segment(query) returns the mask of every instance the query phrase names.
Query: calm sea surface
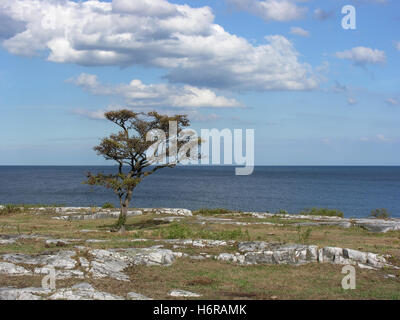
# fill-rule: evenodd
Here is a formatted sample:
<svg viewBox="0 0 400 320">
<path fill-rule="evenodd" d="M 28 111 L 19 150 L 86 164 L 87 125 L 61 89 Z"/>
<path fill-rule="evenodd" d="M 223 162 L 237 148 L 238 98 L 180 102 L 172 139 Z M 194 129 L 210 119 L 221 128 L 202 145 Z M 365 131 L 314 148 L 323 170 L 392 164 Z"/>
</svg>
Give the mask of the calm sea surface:
<svg viewBox="0 0 400 320">
<path fill-rule="evenodd" d="M 235 176 L 233 167 L 181 167 L 173 169 L 166 168 L 145 179 L 135 190 L 133 207 L 178 207 L 191 209 L 220 207 L 246 211 L 274 211 L 284 208 L 291 213 L 296 213 L 305 208 L 322 207 L 341 209 L 347 217 L 366 217 L 374 208 L 387 208 L 395 216 L 400 217 L 400 167 L 279 167 L 257 166 L 252 176 Z M 0 166 L 0 203 L 31 204 L 63 204 L 69 206 L 80 206 L 101 205 L 107 202 L 118 204 L 117 198 L 112 191 L 98 187 L 94 188 L 80 183 L 84 180 L 86 171 L 110 173 L 115 171 L 116 167 L 76 166 Z"/>
</svg>

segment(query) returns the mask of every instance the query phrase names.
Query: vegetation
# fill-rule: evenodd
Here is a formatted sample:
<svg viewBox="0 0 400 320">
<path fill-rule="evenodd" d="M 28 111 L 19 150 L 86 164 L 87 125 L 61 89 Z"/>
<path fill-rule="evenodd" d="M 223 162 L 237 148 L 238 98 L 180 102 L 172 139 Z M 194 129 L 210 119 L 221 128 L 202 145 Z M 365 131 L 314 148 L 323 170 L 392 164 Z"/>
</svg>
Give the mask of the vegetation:
<svg viewBox="0 0 400 320">
<path fill-rule="evenodd" d="M 165 221 L 160 224 L 150 223 L 160 216 L 150 212 L 139 216 L 132 216 L 127 219 L 127 232 L 123 234 L 108 232 L 115 225 L 115 218 L 65 221 L 52 219 L 47 215 L 36 215 L 28 211 L 2 216 L 0 220 L 0 231 L 1 235 L 16 234 L 40 234 L 56 239 L 81 239 L 61 247 L 57 244 L 48 244 L 43 240 L 28 238 L 19 240 L 14 243 L 0 245 L 0 254 L 11 253 L 37 254 L 57 250 L 73 250 L 76 245 L 99 249 L 145 247 L 163 244 L 164 248 L 185 253 L 191 256 L 197 256 L 201 253 L 212 255 L 237 252 L 237 244 L 232 246 L 204 247 L 187 246 L 175 249 L 172 244 L 156 241 L 162 238 L 221 239 L 219 240 L 253 241 L 257 240 L 271 242 L 295 243 L 304 242 L 322 247 L 331 246 L 392 255 L 391 263 L 400 265 L 400 231 L 375 234 L 359 228 L 343 228 L 336 226 L 312 226 L 299 229 L 289 224 L 280 225 L 254 224 L 239 227 L 234 225 L 213 223 L 198 224 L 198 217 L 186 217 L 183 221 L 170 223 Z M 130 281 L 120 281 L 113 279 L 84 279 L 97 289 L 123 296 L 129 292 L 135 291 L 156 299 L 170 299 L 168 293 L 173 289 L 181 289 L 203 294 L 202 299 L 271 299 L 274 295 L 278 299 L 400 299 L 399 282 L 399 270 L 386 269 L 378 270 L 357 269 L 357 286 L 355 290 L 342 290 L 341 281 L 344 276 L 341 272 L 343 266 L 337 265 L 313 263 L 299 266 L 281 265 L 264 265 L 244 266 L 211 259 L 197 260 L 182 257 L 176 260 L 171 267 L 159 266 L 135 266 L 123 271 L 130 277 Z M 43 276 L 12 276 L 1 274 L 0 279 L 2 286 L 27 287 L 40 287 Z M 69 286 L 82 282 L 82 279 L 57 279 L 57 287 Z M 236 221 L 259 222 L 258 218 L 237 215 L 231 217 Z M 276 216 L 274 222 L 281 224 L 288 220 Z M 104 242 L 85 242 L 89 239 L 107 240 Z M 148 241 L 130 241 L 135 238 L 148 239 Z M 387 278 L 387 274 L 395 275 L 395 278 Z M 81 232 L 84 229 L 96 232 Z M 224 217 L 224 213 L 217 216 Z"/>
<path fill-rule="evenodd" d="M 335 209 L 319 208 L 314 208 L 316 207 L 310 209 L 306 209 L 299 213 L 302 215 L 321 216 L 333 216 L 344 217 L 344 216 L 343 212 L 340 211 Z"/>
<path fill-rule="evenodd" d="M 0 215 L 10 214 L 15 213 L 21 212 L 22 210 L 23 209 L 19 206 L 12 204 L 5 204 L 0 210 Z"/>
<path fill-rule="evenodd" d="M 249 240 L 250 236 L 247 230 L 243 231 L 239 228 L 240 229 L 226 230 L 216 231 L 200 229 L 193 229 L 186 225 L 177 223 L 170 224 L 170 226 L 163 228 L 159 231 L 159 235 L 163 238 L 168 239 L 202 239 L 225 240 Z M 154 236 L 158 233 L 153 233 Z"/>
<path fill-rule="evenodd" d="M 311 228 L 307 228 L 304 232 L 300 226 L 297 227 L 298 237 L 298 241 L 303 244 L 308 243 L 308 241 L 311 235 L 312 230 Z"/>
<path fill-rule="evenodd" d="M 106 203 L 101 207 L 104 209 L 112 209 L 116 207 L 111 203 L 108 202 Z"/>
<path fill-rule="evenodd" d="M 375 218 L 382 219 L 386 219 L 390 217 L 392 215 L 386 210 L 388 209 L 383 208 L 381 209 L 376 209 L 371 211 L 371 216 Z"/>
<path fill-rule="evenodd" d="M 184 133 L 184 128 L 191 125 L 186 115 L 177 115 L 173 116 L 161 115 L 156 112 L 142 113 L 136 113 L 128 110 L 105 112 L 105 117 L 119 127 L 120 131 L 102 139 L 101 143 L 93 149 L 107 160 L 114 160 L 118 165 L 118 171 L 114 174 L 106 174 L 100 173 L 96 174 L 88 173 L 85 183 L 89 185 L 98 185 L 113 190 L 119 199 L 121 210 L 116 227 L 120 232 L 124 232 L 128 209 L 133 196 L 133 192 L 136 187 L 143 179 L 160 169 L 168 167 L 173 168 L 183 159 L 190 159 L 192 155 L 191 150 L 201 142 Z M 182 146 L 185 152 L 181 153 Z"/>
<path fill-rule="evenodd" d="M 227 209 L 221 208 L 211 208 L 213 209 L 207 208 L 202 208 L 194 212 L 195 214 L 208 215 L 225 214 L 229 214 L 234 212 L 232 211 Z"/>
</svg>

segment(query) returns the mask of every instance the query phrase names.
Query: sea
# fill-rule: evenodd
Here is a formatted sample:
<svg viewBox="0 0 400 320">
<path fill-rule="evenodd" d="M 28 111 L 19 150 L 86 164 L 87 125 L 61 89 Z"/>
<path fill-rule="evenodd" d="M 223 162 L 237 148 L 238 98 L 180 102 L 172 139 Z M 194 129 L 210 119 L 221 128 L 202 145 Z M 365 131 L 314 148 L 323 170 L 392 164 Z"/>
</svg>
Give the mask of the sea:
<svg viewBox="0 0 400 320">
<path fill-rule="evenodd" d="M 165 207 L 194 209 L 205 208 L 224 208 L 233 210 L 267 212 L 275 212 L 282 209 L 294 214 L 311 207 L 337 209 L 341 210 L 346 217 L 367 217 L 375 208 L 386 208 L 393 217 L 400 217 L 400 167 L 378 166 L 256 166 L 252 175 L 246 176 L 235 176 L 235 167 L 227 166 L 181 166 L 174 168 L 165 168 L 144 179 L 135 190 L 131 206 L 147 208 Z M 111 190 L 100 187 L 93 187 L 83 184 L 87 172 L 113 173 L 117 169 L 113 166 L 0 166 L 0 204 L 55 204 L 69 206 L 100 206 L 108 202 L 118 206 L 118 198 Z"/>
</svg>

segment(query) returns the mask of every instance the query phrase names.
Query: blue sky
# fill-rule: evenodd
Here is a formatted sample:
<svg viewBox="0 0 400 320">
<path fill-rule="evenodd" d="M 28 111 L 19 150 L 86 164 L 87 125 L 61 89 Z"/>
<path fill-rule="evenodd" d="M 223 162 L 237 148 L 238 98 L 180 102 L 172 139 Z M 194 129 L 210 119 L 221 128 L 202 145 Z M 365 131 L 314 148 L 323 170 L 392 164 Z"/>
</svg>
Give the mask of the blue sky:
<svg viewBox="0 0 400 320">
<path fill-rule="evenodd" d="M 255 160 L 258 165 L 400 165 L 400 136 L 398 128 L 400 117 L 400 2 L 392 0 L 316 0 L 312 1 L 278 0 L 166 1 L 162 0 L 142 1 L 118 0 L 111 1 L 27 0 L 1 0 L 0 7 L 0 123 L 1 130 L 0 165 L 85 165 L 106 163 L 91 150 L 98 140 L 113 130 L 113 126 L 101 118 L 101 113 L 114 108 L 127 107 L 143 111 L 155 109 L 169 113 L 187 113 L 192 120 L 192 127 L 197 130 L 204 128 L 251 128 L 255 130 Z M 343 5 L 353 5 L 356 10 L 356 30 L 344 30 L 341 25 Z"/>
</svg>

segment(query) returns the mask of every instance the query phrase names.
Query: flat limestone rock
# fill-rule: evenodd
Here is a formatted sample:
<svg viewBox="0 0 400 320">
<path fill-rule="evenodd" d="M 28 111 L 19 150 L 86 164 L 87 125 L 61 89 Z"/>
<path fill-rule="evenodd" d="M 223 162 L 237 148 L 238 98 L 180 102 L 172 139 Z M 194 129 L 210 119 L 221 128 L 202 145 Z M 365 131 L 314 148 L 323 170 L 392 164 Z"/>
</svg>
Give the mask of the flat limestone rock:
<svg viewBox="0 0 400 320">
<path fill-rule="evenodd" d="M 361 268 L 379 269 L 389 265 L 386 260 L 385 257 L 377 254 L 344 248 L 330 247 L 319 248 L 314 245 L 288 244 L 270 243 L 259 241 L 245 242 L 239 243 L 238 247 L 240 252 L 235 254 L 229 253 L 221 253 L 215 258 L 218 260 L 243 264 L 291 264 L 296 265 L 314 262 L 325 263 L 358 265 Z"/>
<path fill-rule="evenodd" d="M 188 291 L 182 290 L 176 289 L 178 290 L 174 290 L 170 291 L 169 296 L 176 297 L 201 297 L 202 295 Z"/>
<path fill-rule="evenodd" d="M 347 221 L 323 221 L 319 222 L 305 222 L 292 224 L 295 226 L 338 226 L 344 228 L 350 228 L 352 225 L 352 223 Z"/>
<path fill-rule="evenodd" d="M 84 274 L 82 271 L 78 270 L 55 270 L 56 279 L 59 280 L 73 278 L 77 278 L 82 279 L 84 278 Z M 35 268 L 34 270 L 34 274 L 37 275 L 48 275 L 49 273 L 49 267 L 43 267 L 39 268 Z"/>
<path fill-rule="evenodd" d="M 48 299 L 53 300 L 124 300 L 124 298 L 122 297 L 105 292 L 98 291 L 91 286 L 90 284 L 86 283 L 81 283 L 68 288 L 58 289 L 55 293 L 48 297 Z"/>
<path fill-rule="evenodd" d="M 20 266 L 18 266 L 12 263 L 6 262 L 0 262 L 0 274 L 13 275 L 32 275 L 32 272 Z"/>
<path fill-rule="evenodd" d="M 206 247 L 214 247 L 231 245 L 236 242 L 232 241 L 217 240 L 203 239 L 199 239 L 195 240 L 189 239 L 166 239 L 162 241 L 165 242 L 177 245 L 186 246 L 191 246 L 203 248 Z"/>
<path fill-rule="evenodd" d="M 16 288 L 10 287 L 0 288 L 0 300 L 125 300 L 122 296 L 96 290 L 95 288 L 88 283 L 83 282 L 70 287 L 52 290 L 32 287 L 22 288 Z M 126 300 L 153 300 L 151 298 L 135 292 L 131 292 L 127 294 Z"/>
<path fill-rule="evenodd" d="M 43 299 L 42 295 L 49 294 L 49 292 L 51 291 L 40 288 L 36 288 L 30 287 L 21 289 L 17 288 L 8 287 L 4 288 L 0 288 L 0 300 L 41 300 Z"/>
<path fill-rule="evenodd" d="M 354 223 L 355 225 L 363 228 L 371 232 L 385 233 L 391 231 L 396 231 L 400 230 L 400 220 L 398 219 L 385 220 L 381 219 L 357 219 Z"/>
<path fill-rule="evenodd" d="M 127 299 L 130 300 L 153 300 L 153 299 L 148 297 L 144 295 L 133 292 L 129 292 L 127 295 Z"/>
<path fill-rule="evenodd" d="M 18 264 L 20 263 L 24 264 L 33 265 L 46 266 L 50 266 L 55 268 L 66 269 L 74 269 L 77 264 L 76 260 L 72 258 L 76 253 L 73 251 L 66 250 L 64 251 L 62 250 L 54 254 L 31 255 L 23 254 L 3 254 L 1 257 L 3 260 Z"/>
<path fill-rule="evenodd" d="M 140 265 L 152 266 L 153 265 L 159 265 L 170 266 L 174 261 L 176 256 L 180 256 L 171 250 L 156 248 L 158 247 L 152 247 L 148 248 L 139 248 L 117 249 L 111 249 L 107 250 L 99 249 L 94 249 L 87 252 L 94 258 L 90 263 L 90 272 L 94 278 L 112 277 L 119 280 L 128 281 L 129 277 L 124 274 L 123 270 L 129 266 Z"/>
<path fill-rule="evenodd" d="M 275 214 L 271 213 L 251 212 L 246 212 L 242 214 L 254 216 L 253 217 L 257 218 L 265 218 L 278 217 L 282 219 L 297 219 L 308 220 L 312 222 L 308 222 L 293 224 L 296 225 L 310 226 L 317 225 L 336 225 L 344 228 L 348 228 L 352 226 L 358 226 L 363 228 L 371 232 L 384 233 L 391 231 L 395 231 L 400 230 L 400 219 L 398 218 L 385 219 L 365 218 L 354 218 L 356 219 L 343 218 L 335 216 L 313 216 L 309 215 L 289 214 Z"/>
<path fill-rule="evenodd" d="M 164 215 L 183 216 L 192 216 L 192 211 L 187 209 L 177 208 L 145 208 L 141 210 L 145 213 L 154 213 L 158 215 Z"/>
</svg>

